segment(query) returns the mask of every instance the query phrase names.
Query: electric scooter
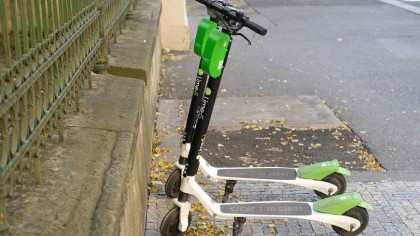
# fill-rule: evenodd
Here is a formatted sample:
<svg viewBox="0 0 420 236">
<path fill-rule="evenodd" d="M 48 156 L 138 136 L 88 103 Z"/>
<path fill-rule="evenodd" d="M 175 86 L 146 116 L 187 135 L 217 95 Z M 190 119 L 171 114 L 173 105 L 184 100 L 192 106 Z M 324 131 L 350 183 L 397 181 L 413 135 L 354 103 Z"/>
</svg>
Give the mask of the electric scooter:
<svg viewBox="0 0 420 236">
<path fill-rule="evenodd" d="M 233 235 L 239 235 L 247 218 L 258 219 L 294 218 L 312 220 L 331 224 L 335 232 L 342 235 L 356 235 L 362 232 L 368 226 L 369 216 L 367 210 L 372 210 L 371 206 L 362 200 L 360 194 L 343 194 L 313 202 L 273 201 L 234 203 L 216 203 L 211 198 L 197 183 L 195 179 L 200 163 L 202 145 L 206 134 L 223 72 L 232 41 L 232 35 L 237 34 L 242 27 L 246 27 L 262 35 L 266 34 L 266 29 L 251 21 L 242 12 L 235 9 L 225 2 L 220 0 L 195 0 L 207 6 L 211 18 L 219 22 L 222 30 L 215 29 L 210 32 L 206 41 L 201 61 L 199 74 L 208 73 L 211 77 L 207 83 L 199 111 L 199 118 L 196 122 L 194 135 L 185 165 L 178 196 L 174 201 L 176 206 L 167 213 L 162 221 L 160 228 L 161 235 L 178 235 L 186 232 L 191 221 L 189 196 L 194 195 L 209 213 L 217 219 L 234 219 Z M 309 174 L 303 169 L 304 174 Z"/>
<path fill-rule="evenodd" d="M 222 202 L 226 202 L 229 196 L 233 191 L 235 185 L 238 180 L 251 181 L 259 181 L 291 184 L 314 189 L 315 193 L 321 198 L 337 195 L 344 193 L 346 189 L 346 180 L 344 176 L 350 176 L 351 174 L 349 170 L 342 168 L 336 160 L 323 162 L 298 168 L 276 167 L 247 167 L 219 168 L 211 166 L 201 155 L 199 166 L 205 177 L 214 182 L 221 180 L 226 180 L 225 190 Z M 181 153 L 179 159 L 175 164 L 176 167 L 169 176 L 165 185 L 165 193 L 170 198 L 174 198 L 178 197 L 182 177 L 190 150 L 193 137 L 200 111 L 200 106 L 205 92 L 209 76 L 199 67 L 196 77 L 193 94 L 181 145 Z M 210 17 L 210 19 L 202 19 L 198 26 L 194 48 L 194 53 L 202 58 L 207 40 L 211 32 L 217 28 L 217 19 Z M 243 35 L 233 28 L 232 35 L 239 35 L 246 39 L 250 45 L 250 41 Z"/>
</svg>

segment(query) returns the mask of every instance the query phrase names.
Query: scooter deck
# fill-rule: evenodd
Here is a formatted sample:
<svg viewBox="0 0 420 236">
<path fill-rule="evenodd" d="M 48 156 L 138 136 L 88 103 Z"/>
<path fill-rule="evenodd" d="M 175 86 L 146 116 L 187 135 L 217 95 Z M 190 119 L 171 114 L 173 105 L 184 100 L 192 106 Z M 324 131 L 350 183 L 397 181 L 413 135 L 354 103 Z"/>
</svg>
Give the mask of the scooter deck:
<svg viewBox="0 0 420 236">
<path fill-rule="evenodd" d="M 247 215 L 258 216 L 256 215 L 267 216 L 267 215 L 274 216 L 307 216 L 312 214 L 312 208 L 309 203 L 289 202 L 256 202 L 254 203 L 229 203 L 221 204 L 220 207 L 221 212 L 225 214 Z"/>
<path fill-rule="evenodd" d="M 296 169 L 291 168 L 273 167 L 251 168 L 248 167 L 244 168 L 221 168 L 217 170 L 217 177 L 234 178 L 252 179 L 271 180 L 294 180 L 297 178 L 297 174 Z"/>
</svg>

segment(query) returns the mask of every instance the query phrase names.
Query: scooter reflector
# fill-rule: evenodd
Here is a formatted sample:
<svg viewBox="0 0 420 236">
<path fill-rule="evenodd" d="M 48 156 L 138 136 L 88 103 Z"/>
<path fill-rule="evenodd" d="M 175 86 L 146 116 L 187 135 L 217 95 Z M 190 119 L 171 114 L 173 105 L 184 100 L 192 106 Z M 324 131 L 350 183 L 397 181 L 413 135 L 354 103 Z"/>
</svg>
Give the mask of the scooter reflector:
<svg viewBox="0 0 420 236">
<path fill-rule="evenodd" d="M 220 76 L 222 71 L 225 58 L 230 39 L 230 36 L 218 30 L 213 30 L 209 35 L 206 44 L 203 56 L 202 57 L 201 68 L 209 75 L 213 78 L 216 78 Z"/>
<path fill-rule="evenodd" d="M 217 24 L 214 22 L 208 19 L 203 18 L 200 22 L 198 26 L 194 45 L 194 52 L 197 56 L 202 57 L 204 53 L 205 46 L 208 38 L 211 32 L 217 28 Z"/>
</svg>

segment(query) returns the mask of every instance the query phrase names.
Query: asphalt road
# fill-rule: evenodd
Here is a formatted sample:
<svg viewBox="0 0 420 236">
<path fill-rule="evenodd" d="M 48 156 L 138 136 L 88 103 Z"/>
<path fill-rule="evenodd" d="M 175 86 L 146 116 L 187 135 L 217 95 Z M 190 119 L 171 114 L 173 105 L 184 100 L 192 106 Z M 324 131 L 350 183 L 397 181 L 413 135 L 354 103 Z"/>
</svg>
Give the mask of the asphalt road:
<svg viewBox="0 0 420 236">
<path fill-rule="evenodd" d="M 246 29 L 242 31 L 252 42 L 251 47 L 239 37 L 235 37 L 230 56 L 223 78 L 220 96 L 229 97 L 282 96 L 317 95 L 366 142 L 368 146 L 379 161 L 387 170 L 398 171 L 418 171 L 420 167 L 420 153 L 417 149 L 420 143 L 420 16 L 404 9 L 375 0 L 289 0 L 235 0 L 234 2 L 248 14 L 252 20 L 268 28 L 267 36 L 262 37 Z M 175 77 L 163 84 L 163 91 L 170 91 L 163 96 L 188 100 L 198 62 L 198 57 L 189 56 L 179 65 L 173 69 Z M 194 38 L 196 25 L 201 18 L 207 17 L 205 8 L 191 0 L 187 0 L 189 22 L 192 41 Z"/>
</svg>

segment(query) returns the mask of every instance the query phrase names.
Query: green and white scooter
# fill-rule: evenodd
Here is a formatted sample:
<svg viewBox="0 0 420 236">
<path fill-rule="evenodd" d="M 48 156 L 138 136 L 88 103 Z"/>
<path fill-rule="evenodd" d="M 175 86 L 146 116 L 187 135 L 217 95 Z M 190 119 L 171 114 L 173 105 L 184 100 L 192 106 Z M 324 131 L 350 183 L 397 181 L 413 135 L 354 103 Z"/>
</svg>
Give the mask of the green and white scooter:
<svg viewBox="0 0 420 236">
<path fill-rule="evenodd" d="M 232 41 L 231 35 L 237 34 L 242 27 L 246 27 L 262 35 L 266 34 L 266 29 L 251 21 L 240 11 L 233 8 L 225 2 L 220 0 L 195 0 L 207 6 L 211 18 L 221 26 L 221 32 L 217 27 L 209 32 L 208 37 L 204 37 L 206 41 L 203 45 L 202 57 L 198 74 L 207 74 L 211 76 L 206 85 L 200 107 L 198 111 L 200 119 L 197 119 L 194 125 L 195 130 L 188 155 L 182 170 L 182 177 L 180 177 L 180 190 L 177 197 L 173 199 L 176 206 L 168 212 L 162 221 L 160 228 L 161 235 L 179 235 L 187 231 L 191 221 L 189 196 L 194 195 L 209 213 L 217 219 L 234 219 L 233 235 L 238 235 L 241 231 L 246 218 L 259 219 L 297 218 L 327 223 L 332 225 L 334 231 L 341 235 L 358 235 L 368 226 L 369 216 L 367 210 L 372 210 L 371 206 L 364 201 L 358 193 L 337 195 L 314 202 L 272 201 L 233 203 L 217 203 L 197 184 L 195 177 L 201 164 L 201 149 L 208 127 L 228 54 Z M 316 171 L 317 167 L 324 168 L 330 166 L 336 168 L 336 162 L 325 162 L 318 165 L 295 170 L 297 176 L 301 175 L 312 178 L 322 178 L 324 171 Z M 244 174 L 238 171 L 239 178 L 249 180 Z M 270 180 L 269 175 L 276 175 L 266 169 L 271 174 L 266 176 L 266 181 Z M 254 174 L 255 179 L 261 178 L 258 174 Z M 222 168 L 218 172 L 223 173 Z"/>
<path fill-rule="evenodd" d="M 340 166 L 336 160 L 319 163 L 298 168 L 278 167 L 228 167 L 218 168 L 212 166 L 201 156 L 199 167 L 203 174 L 211 181 L 216 182 L 222 180 L 226 180 L 225 191 L 222 202 L 226 202 L 237 181 L 258 181 L 291 184 L 313 189 L 319 197 L 324 198 L 344 193 L 346 189 L 346 181 L 345 176 L 350 176 L 350 171 Z M 202 19 L 199 24 L 194 45 L 194 53 L 202 58 L 200 65 L 207 66 L 208 73 L 205 73 L 203 69 L 199 68 L 196 78 L 193 94 L 181 146 L 181 153 L 178 162 L 175 163 L 176 168 L 169 176 L 165 186 L 165 191 L 168 197 L 173 198 L 178 197 L 182 177 L 191 147 L 191 145 L 198 120 L 204 117 L 201 115 L 204 108 L 201 108 L 208 80 L 208 74 L 212 75 L 212 79 L 216 78 L 222 73 L 223 65 L 226 61 L 225 56 L 227 50 L 218 50 L 214 48 L 207 57 L 203 57 L 207 42 L 211 44 L 218 43 L 208 39 L 218 37 L 223 38 L 223 43 L 227 45 L 230 39 L 228 34 L 221 36 L 222 32 L 215 30 L 219 27 L 215 18 L 210 17 L 210 19 Z M 231 34 L 244 36 L 238 32 L 238 28 L 233 28 Z"/>
</svg>

